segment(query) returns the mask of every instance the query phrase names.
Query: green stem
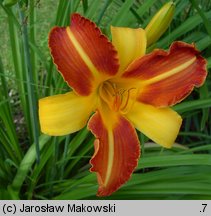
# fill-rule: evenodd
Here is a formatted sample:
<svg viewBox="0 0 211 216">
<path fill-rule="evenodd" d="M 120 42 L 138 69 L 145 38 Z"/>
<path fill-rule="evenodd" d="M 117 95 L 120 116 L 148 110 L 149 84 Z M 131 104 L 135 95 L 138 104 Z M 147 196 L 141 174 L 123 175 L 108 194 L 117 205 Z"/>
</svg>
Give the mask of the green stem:
<svg viewBox="0 0 211 216">
<path fill-rule="evenodd" d="M 34 143 L 29 149 L 26 153 L 19 167 L 16 175 L 10 187 L 12 188 L 12 190 L 18 193 L 19 193 L 21 187 L 26 177 L 28 172 L 32 165 L 35 161 L 36 157 L 36 144 Z M 45 135 L 41 135 L 39 138 L 39 149 L 42 150 L 42 149 L 45 145 L 50 139 L 50 136 Z"/>
<path fill-rule="evenodd" d="M 23 25 L 23 32 L 22 36 L 24 52 L 25 64 L 26 77 L 27 85 L 27 94 L 29 106 L 31 123 L 32 132 L 34 141 L 36 146 L 37 161 L 38 163 L 40 159 L 39 144 L 39 138 L 38 140 L 39 134 L 38 118 L 37 113 L 37 105 L 35 92 L 34 83 L 32 72 L 30 56 L 30 51 L 28 38 L 27 25 L 25 21 L 25 16 L 21 8 L 19 8 L 19 12 L 21 21 Z"/>
<path fill-rule="evenodd" d="M 113 0 L 106 0 L 104 4 L 105 5 L 103 5 L 98 17 L 96 23 L 98 27 L 100 23 L 105 12 L 112 1 Z"/>
<path fill-rule="evenodd" d="M 29 17 L 30 31 L 29 30 L 30 42 L 35 45 L 36 45 L 36 17 L 35 2 L 34 0 L 30 0 L 29 5 L 30 3 L 29 9 L 30 9 L 29 13 Z M 30 48 L 31 58 L 31 65 L 33 77 L 36 89 L 36 93 L 38 93 L 38 81 L 37 64 L 37 55 L 32 48 L 31 50 Z"/>
<path fill-rule="evenodd" d="M 204 108 L 211 107 L 211 99 L 199 99 L 201 100 L 190 101 L 184 102 L 180 104 L 174 106 L 173 109 L 178 112 L 183 113 L 191 110 L 192 111 L 196 109 L 200 109 Z"/>
<path fill-rule="evenodd" d="M 84 14 L 85 14 L 88 8 L 88 0 L 82 0 L 83 8 L 83 10 Z"/>
<path fill-rule="evenodd" d="M 206 29 L 208 34 L 209 34 L 209 35 L 211 39 L 211 33 L 210 22 L 203 11 L 201 10 L 195 0 L 190 0 L 190 1 L 195 9 L 196 9 L 198 13 L 201 17 L 203 21 L 203 23 Z"/>
<path fill-rule="evenodd" d="M 14 23 L 12 18 L 8 14 L 9 33 L 12 52 L 13 61 L 14 67 L 15 76 L 17 80 L 20 80 L 17 83 L 18 91 L 20 96 L 21 106 L 22 110 L 23 108 L 23 112 L 24 118 L 26 122 L 29 134 L 31 135 L 30 124 L 30 118 L 28 117 L 30 112 L 29 112 L 27 104 L 26 91 L 26 84 L 21 80 L 25 80 L 25 75 L 23 72 L 22 61 L 20 53 L 21 53 L 21 42 L 19 38 L 19 34 L 20 28 L 17 27 Z M 13 14 L 13 10 L 9 11 Z"/>
<path fill-rule="evenodd" d="M 12 109 L 11 108 L 11 104 L 9 103 L 10 99 L 8 93 L 7 83 L 5 78 L 4 75 L 4 71 L 2 62 L 0 57 L 0 71 L 2 72 L 0 75 L 2 88 L 0 89 L 2 93 L 2 94 L 0 97 L 1 100 L 4 99 L 6 100 L 5 106 L 0 107 L 4 110 L 3 111 L 2 120 L 4 121 L 5 125 L 9 140 L 10 140 L 9 144 L 14 151 L 13 154 L 16 157 L 14 158 L 18 158 L 18 162 L 20 162 L 22 157 L 22 154 L 20 146 L 18 142 L 18 140 L 17 136 L 13 119 Z"/>
</svg>

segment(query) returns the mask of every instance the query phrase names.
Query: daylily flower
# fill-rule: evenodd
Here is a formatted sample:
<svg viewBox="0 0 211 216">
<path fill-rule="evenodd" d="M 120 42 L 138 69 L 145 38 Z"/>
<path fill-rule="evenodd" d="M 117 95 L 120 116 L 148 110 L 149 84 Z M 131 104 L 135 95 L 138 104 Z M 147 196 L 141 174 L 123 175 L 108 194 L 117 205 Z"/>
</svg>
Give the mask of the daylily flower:
<svg viewBox="0 0 211 216">
<path fill-rule="evenodd" d="M 96 138 L 94 144 L 95 152 L 90 161 L 92 172 L 96 172 L 99 185 L 98 196 L 110 195 L 129 179 L 137 164 L 140 154 L 140 144 L 135 128 L 139 130 L 155 142 L 166 148 L 170 148 L 177 137 L 182 121 L 181 117 L 169 107 L 181 101 L 190 94 L 194 87 L 202 86 L 206 76 L 206 63 L 194 46 L 183 42 L 174 42 L 168 52 L 157 49 L 149 54 L 145 54 L 147 41 L 144 30 L 118 27 L 111 27 L 112 44 L 108 39 L 93 22 L 77 14 L 73 14 L 71 18 L 71 25 L 67 27 L 54 27 L 51 31 L 49 37 L 49 45 L 54 62 L 68 85 L 72 87 L 72 91 L 65 94 L 61 94 L 44 98 L 39 101 L 39 114 L 42 133 L 55 136 L 66 135 L 82 129 L 88 123 L 88 128 Z"/>
</svg>

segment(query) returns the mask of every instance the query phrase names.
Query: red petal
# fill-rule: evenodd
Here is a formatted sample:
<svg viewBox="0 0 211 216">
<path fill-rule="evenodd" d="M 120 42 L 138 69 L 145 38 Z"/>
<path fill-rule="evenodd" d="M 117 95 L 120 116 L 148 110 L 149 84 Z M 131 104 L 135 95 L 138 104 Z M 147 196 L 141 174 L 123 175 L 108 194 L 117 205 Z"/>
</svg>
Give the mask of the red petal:
<svg viewBox="0 0 211 216">
<path fill-rule="evenodd" d="M 205 79 L 207 74 L 206 69 L 206 60 L 200 56 L 199 51 L 195 49 L 194 45 L 190 45 L 183 42 L 174 42 L 170 48 L 170 51 L 168 52 L 161 50 L 156 50 L 149 54 L 138 60 L 129 66 L 128 70 L 124 73 L 123 77 L 128 78 L 134 78 L 140 80 L 140 90 L 138 98 L 139 101 L 159 107 L 171 106 L 183 100 L 186 96 L 190 94 L 194 87 L 194 86 L 198 87 L 202 85 Z"/>
<path fill-rule="evenodd" d="M 118 70 L 119 65 L 117 59 L 117 53 L 112 45 L 96 26 L 94 23 L 89 20 L 82 17 L 78 14 L 73 14 L 70 27 L 65 28 L 63 27 L 54 27 L 51 31 L 49 35 L 49 45 L 54 62 L 63 76 L 65 80 L 70 86 L 74 88 L 77 93 L 81 95 L 88 95 L 96 88 L 98 83 L 109 76 L 115 75 Z"/>
<path fill-rule="evenodd" d="M 99 28 L 96 25 L 96 24 L 78 14 L 73 14 L 71 18 L 71 30 L 77 40 L 91 60 L 97 69 L 99 73 L 104 73 L 112 76 L 116 74 L 119 67 L 117 55 L 117 51 L 115 49 L 112 44 L 105 35 L 103 35 Z"/>
<path fill-rule="evenodd" d="M 117 117 L 117 122 L 113 124 L 113 128 L 106 127 L 99 112 L 96 112 L 92 117 L 89 122 L 88 126 L 91 131 L 95 136 L 96 138 L 94 145 L 95 145 L 95 152 L 90 162 L 92 166 L 91 171 L 97 173 L 99 187 L 97 196 L 107 196 L 114 192 L 123 184 L 129 179 L 132 173 L 137 165 L 138 159 L 140 155 L 140 146 L 135 129 L 124 117 L 120 116 Z"/>
<path fill-rule="evenodd" d="M 66 28 L 65 28 L 56 27 L 51 30 L 49 37 L 49 45 L 54 62 L 57 66 L 58 70 L 60 71 L 63 76 L 64 80 L 81 95 L 89 95 L 92 90 L 92 83 L 94 79 L 92 72 L 89 69 L 75 48 L 73 44 L 69 38 L 67 33 Z"/>
</svg>

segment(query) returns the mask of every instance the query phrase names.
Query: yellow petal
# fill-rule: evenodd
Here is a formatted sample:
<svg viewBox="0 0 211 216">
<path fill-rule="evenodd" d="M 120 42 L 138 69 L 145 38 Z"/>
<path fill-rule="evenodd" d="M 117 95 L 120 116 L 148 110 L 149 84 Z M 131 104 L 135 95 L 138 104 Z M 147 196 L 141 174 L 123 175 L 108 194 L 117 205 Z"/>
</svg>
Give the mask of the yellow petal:
<svg viewBox="0 0 211 216">
<path fill-rule="evenodd" d="M 56 136 L 66 135 L 70 133 L 76 132 L 85 126 L 90 115 L 94 107 L 93 97 L 89 96 L 90 97 L 84 97 L 76 95 L 73 91 L 65 94 L 61 94 L 44 98 L 39 100 L 39 117 L 40 121 L 41 131 L 46 134 Z"/>
<path fill-rule="evenodd" d="M 120 63 L 119 74 L 122 74 L 129 64 L 136 59 L 144 55 L 146 50 L 146 37 L 145 32 L 144 30 L 140 28 L 136 29 L 120 27 L 115 27 L 111 26 L 112 40 L 113 45 L 114 45 L 118 52 L 119 58 Z"/>
<path fill-rule="evenodd" d="M 179 131 L 182 121 L 181 117 L 176 112 L 169 108 L 156 108 L 150 105 L 138 102 L 135 102 L 135 104 L 127 115 L 127 118 L 133 123 L 136 128 L 142 132 L 148 137 L 158 144 L 162 145 L 163 147 L 170 148 L 174 142 L 179 132 Z"/>
</svg>

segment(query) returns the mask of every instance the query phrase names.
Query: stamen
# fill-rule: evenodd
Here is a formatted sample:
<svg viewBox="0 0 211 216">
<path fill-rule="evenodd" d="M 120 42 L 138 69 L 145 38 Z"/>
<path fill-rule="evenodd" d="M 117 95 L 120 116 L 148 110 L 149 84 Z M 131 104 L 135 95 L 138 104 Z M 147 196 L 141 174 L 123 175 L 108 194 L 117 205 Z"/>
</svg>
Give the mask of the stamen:
<svg viewBox="0 0 211 216">
<path fill-rule="evenodd" d="M 122 114 L 126 114 L 128 111 L 129 113 L 129 111 L 134 103 L 136 98 L 135 96 L 137 92 L 136 88 L 131 88 L 127 90 L 127 94 L 125 98 L 125 103 L 121 105 L 123 106 L 120 107 L 120 109 L 122 113 Z"/>
<path fill-rule="evenodd" d="M 128 90 L 121 88 L 119 90 L 115 83 L 112 83 L 108 81 L 106 81 L 100 86 L 99 91 L 100 98 L 108 105 L 110 109 L 116 112 L 120 111 L 123 114 L 127 113 L 131 108 L 135 100 L 137 91 L 136 88 L 134 88 L 126 89 Z"/>
</svg>

